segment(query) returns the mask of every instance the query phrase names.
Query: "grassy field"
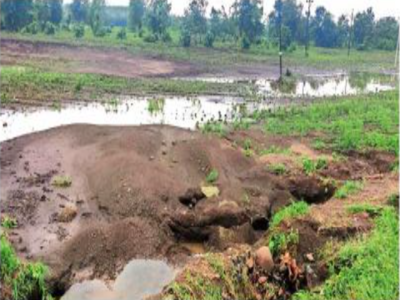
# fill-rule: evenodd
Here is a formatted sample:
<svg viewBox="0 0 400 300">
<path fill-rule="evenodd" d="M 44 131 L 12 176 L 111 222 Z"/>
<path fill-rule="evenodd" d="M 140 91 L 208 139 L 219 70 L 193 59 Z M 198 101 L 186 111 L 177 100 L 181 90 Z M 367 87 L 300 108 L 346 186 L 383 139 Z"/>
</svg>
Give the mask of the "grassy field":
<svg viewBox="0 0 400 300">
<path fill-rule="evenodd" d="M 1 101 L 4 106 L 15 101 L 32 100 L 47 102 L 78 99 L 84 101 L 106 100 L 111 97 L 122 95 L 144 95 L 148 94 L 177 95 L 191 96 L 200 94 L 205 95 L 243 95 L 251 89 L 247 84 L 218 83 L 208 82 L 166 79 L 161 78 L 155 79 L 148 79 L 144 78 L 136 79 L 130 79 L 110 76 L 90 74 L 77 74 L 54 72 L 48 72 L 29 67 L 3 66 L 0 72 L 2 80 Z"/>
<path fill-rule="evenodd" d="M 228 66 L 239 64 L 272 64 L 277 65 L 279 61 L 278 56 L 278 48 L 269 44 L 263 43 L 259 45 L 253 45 L 251 49 L 246 51 L 241 50 L 237 41 L 216 42 L 213 48 L 207 48 L 200 45 L 187 48 L 180 46 L 179 39 L 179 32 L 175 30 L 170 30 L 172 41 L 168 43 L 148 43 L 134 33 L 128 32 L 126 40 L 118 40 L 117 35 L 119 28 L 115 27 L 110 35 L 102 37 L 95 37 L 89 28 L 86 28 L 84 37 L 79 39 L 75 38 L 72 31 L 59 30 L 52 37 L 41 33 L 34 35 L 27 34 L 2 32 L 2 38 L 15 38 L 36 41 L 43 41 L 65 43 L 79 45 L 114 47 L 123 48 L 133 53 L 152 55 L 178 60 L 195 62 L 212 68 Z M 395 70 L 394 61 L 395 53 L 386 51 L 353 51 L 349 57 L 346 49 L 332 49 L 311 47 L 309 58 L 304 57 L 304 46 L 298 46 L 295 51 L 284 53 L 284 65 L 326 70 L 339 69 L 365 71 L 372 71 Z"/>
<path fill-rule="evenodd" d="M 399 147 L 399 138 L 398 134 L 399 118 L 399 102 L 398 104 L 399 92 L 398 91 L 385 92 L 372 95 L 364 95 L 320 101 L 314 103 L 310 105 L 300 106 L 294 106 L 286 110 L 278 110 L 271 113 L 262 113 L 257 117 L 265 121 L 265 130 L 276 134 L 289 135 L 297 135 L 304 136 L 312 133 L 318 135 L 319 137 L 314 138 L 314 143 L 320 148 L 328 147 L 343 151 L 353 150 L 376 149 L 389 151 L 398 155 Z"/>
</svg>

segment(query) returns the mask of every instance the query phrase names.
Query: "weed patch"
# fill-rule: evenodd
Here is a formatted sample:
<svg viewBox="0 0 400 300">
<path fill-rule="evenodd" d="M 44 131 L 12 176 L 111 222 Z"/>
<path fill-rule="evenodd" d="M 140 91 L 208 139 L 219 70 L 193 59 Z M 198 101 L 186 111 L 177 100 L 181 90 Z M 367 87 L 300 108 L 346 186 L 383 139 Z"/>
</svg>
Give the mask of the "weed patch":
<svg viewBox="0 0 400 300">
<path fill-rule="evenodd" d="M 297 217 L 304 215 L 306 215 L 309 211 L 309 206 L 306 202 L 300 201 L 299 202 L 295 202 L 288 206 L 278 211 L 278 212 L 274 214 L 270 223 L 270 227 L 276 227 L 284 220 Z"/>
<path fill-rule="evenodd" d="M 363 186 L 363 184 L 362 182 L 350 181 L 346 181 L 336 192 L 334 196 L 339 199 L 344 199 L 351 195 L 356 193 L 361 190 L 362 190 Z"/>
</svg>

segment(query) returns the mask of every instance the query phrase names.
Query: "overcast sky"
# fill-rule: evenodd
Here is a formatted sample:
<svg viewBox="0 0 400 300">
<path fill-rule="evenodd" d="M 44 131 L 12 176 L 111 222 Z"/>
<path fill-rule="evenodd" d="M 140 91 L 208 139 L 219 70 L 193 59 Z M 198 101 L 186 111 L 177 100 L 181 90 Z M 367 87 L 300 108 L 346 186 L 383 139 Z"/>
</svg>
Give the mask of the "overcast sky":
<svg viewBox="0 0 400 300">
<path fill-rule="evenodd" d="M 366 9 L 368 7 L 373 7 L 375 14 L 378 18 L 385 16 L 391 16 L 400 17 L 400 4 L 398 0 L 314 0 L 314 8 L 319 5 L 323 5 L 337 17 L 342 14 L 350 14 L 353 8 L 356 12 Z M 169 0 L 172 4 L 172 13 L 179 15 L 182 15 L 190 0 Z M 213 6 L 217 8 L 224 4 L 226 8 L 230 7 L 234 0 L 208 0 L 209 8 Z M 129 0 L 106 0 L 107 5 L 128 5 Z M 263 0 L 265 9 L 266 15 L 272 10 L 274 0 Z M 305 4 L 306 0 L 299 0 L 297 1 Z M 67 3 L 72 2 L 72 0 L 66 0 L 63 2 Z"/>
</svg>

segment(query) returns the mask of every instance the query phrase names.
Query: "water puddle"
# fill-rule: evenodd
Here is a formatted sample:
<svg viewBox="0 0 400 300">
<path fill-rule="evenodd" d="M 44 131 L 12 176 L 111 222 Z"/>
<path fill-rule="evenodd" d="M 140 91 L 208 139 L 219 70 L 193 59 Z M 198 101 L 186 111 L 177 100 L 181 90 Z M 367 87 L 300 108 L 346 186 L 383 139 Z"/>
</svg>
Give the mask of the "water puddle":
<svg viewBox="0 0 400 300">
<path fill-rule="evenodd" d="M 221 83 L 245 83 L 255 85 L 260 95 L 277 98 L 282 97 L 294 97 L 298 98 L 311 97 L 325 97 L 375 93 L 383 91 L 393 90 L 398 82 L 396 76 L 388 75 L 377 75 L 366 73 L 351 73 L 350 75 L 322 76 L 306 77 L 302 79 L 298 79 L 290 76 L 284 84 L 277 84 L 276 80 L 268 79 L 254 79 L 254 80 L 235 78 L 205 77 L 181 78 L 182 79 Z"/>
<path fill-rule="evenodd" d="M 11 111 L 3 110 L 0 115 L 0 141 L 6 140 L 23 135 L 64 125 L 83 123 L 99 125 L 138 125 L 161 124 L 171 125 L 187 129 L 194 129 L 200 124 L 213 120 L 228 121 L 235 119 L 240 113 L 244 100 L 240 98 L 211 96 L 193 98 L 177 97 L 155 98 L 127 98 L 114 101 L 110 103 L 69 104 L 60 109 L 50 108 L 33 108 L 22 111 Z M 255 109 L 256 104 L 249 104 L 249 109 Z M 268 108 L 267 104 L 257 106 L 257 107 Z"/>
<path fill-rule="evenodd" d="M 87 281 L 73 285 L 61 299 L 62 300 L 142 300 L 150 296 L 160 293 L 164 287 L 170 283 L 174 279 L 176 272 L 163 261 L 153 260 L 133 260 L 126 266 L 122 272 L 110 288 L 103 282 L 99 280 Z"/>
</svg>

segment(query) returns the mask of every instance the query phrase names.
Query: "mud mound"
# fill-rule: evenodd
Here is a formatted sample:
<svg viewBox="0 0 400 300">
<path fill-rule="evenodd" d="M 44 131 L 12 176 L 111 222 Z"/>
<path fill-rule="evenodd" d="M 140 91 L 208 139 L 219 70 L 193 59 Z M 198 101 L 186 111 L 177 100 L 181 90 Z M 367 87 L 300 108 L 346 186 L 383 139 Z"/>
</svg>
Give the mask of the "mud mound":
<svg viewBox="0 0 400 300">
<path fill-rule="evenodd" d="M 50 130 L 2 143 L 1 203 L 3 212 L 18 218 L 18 228 L 13 230 L 14 242 L 18 244 L 17 249 L 25 248 L 23 255 L 28 258 L 41 259 L 52 267 L 54 275 L 59 283 L 58 290 L 62 290 L 72 283 L 86 278 L 97 277 L 113 278 L 120 269 L 133 258 L 157 258 L 162 257 L 172 260 L 188 252 L 178 246 L 181 241 L 200 241 L 218 249 L 237 243 L 254 242 L 258 232 L 266 231 L 271 211 L 291 202 L 293 197 L 277 177 L 271 175 L 255 159 L 246 157 L 228 141 L 195 132 L 164 126 L 124 127 L 107 127 L 83 125 L 73 125 Z M 211 186 L 218 191 L 217 195 L 207 197 L 200 189 L 206 186 Z M 69 180 L 73 183 L 65 187 L 54 185 L 55 178 Z M 206 177 L 213 169 L 219 173 L 214 182 L 206 183 Z"/>
</svg>

